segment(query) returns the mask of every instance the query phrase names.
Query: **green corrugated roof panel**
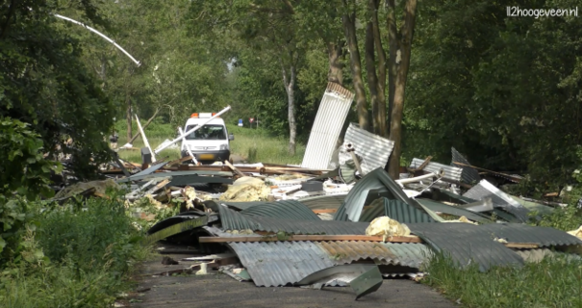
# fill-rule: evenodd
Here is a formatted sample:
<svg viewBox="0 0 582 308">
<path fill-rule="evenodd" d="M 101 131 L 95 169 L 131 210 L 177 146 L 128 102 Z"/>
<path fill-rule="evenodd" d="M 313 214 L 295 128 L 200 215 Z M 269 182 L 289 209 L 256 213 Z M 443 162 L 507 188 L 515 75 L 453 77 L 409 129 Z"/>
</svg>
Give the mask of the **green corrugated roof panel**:
<svg viewBox="0 0 582 308">
<path fill-rule="evenodd" d="M 340 207 L 346 198 L 347 194 L 342 194 L 340 195 L 330 195 L 313 197 L 305 198 L 300 199 L 300 202 L 305 205 L 312 210 L 317 209 L 336 209 Z"/>
<path fill-rule="evenodd" d="M 433 200 L 419 198 L 415 200 L 417 201 L 432 211 L 457 216 L 464 216 L 469 219 L 481 223 L 491 223 L 493 222 L 490 217 L 473 212 L 460 208 L 447 205 Z"/>
<path fill-rule="evenodd" d="M 218 205 L 221 223 L 224 230 L 248 230 L 246 229 L 255 230 L 262 230 L 262 226 L 258 223 L 252 220 L 252 218 L 243 215 L 239 212 L 231 209 L 224 205 Z"/>
<path fill-rule="evenodd" d="M 240 202 L 222 201 L 218 201 L 219 204 L 224 204 L 230 208 L 234 208 L 241 211 L 245 210 L 257 205 L 268 203 L 269 202 L 264 201 L 260 201 Z"/>
<path fill-rule="evenodd" d="M 395 181 L 389 176 L 387 172 L 380 168 L 377 168 L 369 173 L 356 183 L 350 191 L 341 207 L 339 208 L 334 217 L 334 220 L 347 221 L 359 221 L 364 206 L 369 193 L 374 190 L 385 189 L 389 190 L 388 198 L 398 200 L 417 208 L 423 210 L 422 206 L 413 199 L 409 198 Z"/>
<path fill-rule="evenodd" d="M 370 222 L 375 218 L 381 216 L 387 216 L 402 223 L 413 223 L 434 222 L 434 220 L 425 212 L 411 206 L 399 200 L 395 200 L 384 198 L 380 198 L 373 202 L 368 209 L 363 212 L 360 218 L 359 222 Z"/>
<path fill-rule="evenodd" d="M 279 218 L 287 219 L 308 220 L 314 220 L 318 221 L 321 220 L 313 211 L 299 201 L 293 200 L 282 200 L 277 202 L 267 202 L 262 204 L 258 204 L 242 211 L 241 214 L 253 216 L 257 216 Z"/>
</svg>

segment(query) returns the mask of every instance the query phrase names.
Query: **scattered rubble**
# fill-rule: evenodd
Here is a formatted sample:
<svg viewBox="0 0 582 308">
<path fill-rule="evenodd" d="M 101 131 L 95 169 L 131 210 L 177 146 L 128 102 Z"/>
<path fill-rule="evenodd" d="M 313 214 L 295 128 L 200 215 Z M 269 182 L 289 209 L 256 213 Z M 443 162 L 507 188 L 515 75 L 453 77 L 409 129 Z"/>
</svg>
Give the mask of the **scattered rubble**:
<svg viewBox="0 0 582 308">
<path fill-rule="evenodd" d="M 520 182 L 521 176 L 475 167 L 453 147 L 451 165 L 434 162 L 431 157 L 414 158 L 398 179 L 392 179 L 384 169 L 392 150 L 393 142 L 360 129 L 351 123 L 341 144 L 336 142 L 353 97 L 348 91 L 336 85 L 329 85 L 310 138 L 302 166 L 231 163 L 227 161 L 211 165 L 190 164 L 192 156 L 173 161 L 139 165 L 117 160 L 100 168 L 107 181 L 83 183 L 68 187 L 57 194 L 58 198 L 85 193 L 103 196 L 107 187 L 128 187 L 127 206 L 145 220 L 154 217 L 140 214 L 141 203 L 146 201 L 159 210 L 180 205 L 180 214 L 158 222 L 149 229 L 146 243 L 170 243 L 182 247 L 189 256 L 178 261 L 163 259 L 170 264 L 196 263 L 186 268 L 169 271 L 163 275 L 179 273 L 206 275 L 218 270 L 240 281 L 253 281 L 258 287 L 299 286 L 320 289 L 324 287 L 350 286 L 358 298 L 378 289 L 384 278 L 408 276 L 416 281 L 425 275 L 423 265 L 434 251 L 448 253 L 461 268 L 475 261 L 483 271 L 497 265 L 520 266 L 530 260 L 538 260 L 550 254 L 550 248 L 577 254 L 582 250 L 582 227 L 568 233 L 553 229 L 526 225 L 532 211 L 551 212 L 557 203 L 541 201 L 510 195 L 483 178 L 488 175 L 504 178 L 509 185 Z M 341 104 L 335 113 L 321 112 L 335 103 Z"/>
</svg>

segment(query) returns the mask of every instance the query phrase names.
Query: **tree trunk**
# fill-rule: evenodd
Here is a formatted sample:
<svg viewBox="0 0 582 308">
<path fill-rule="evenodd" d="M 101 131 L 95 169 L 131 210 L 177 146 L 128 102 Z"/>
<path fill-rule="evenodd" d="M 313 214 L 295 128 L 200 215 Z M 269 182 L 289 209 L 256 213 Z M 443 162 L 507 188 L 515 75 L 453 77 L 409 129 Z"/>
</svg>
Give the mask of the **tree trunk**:
<svg viewBox="0 0 582 308">
<path fill-rule="evenodd" d="M 368 112 L 367 108 L 364 84 L 362 79 L 361 62 L 357 41 L 355 27 L 355 13 L 343 16 L 342 18 L 347 44 L 350 54 L 350 65 L 352 73 L 352 77 L 355 90 L 356 102 L 357 109 L 360 128 L 367 130 L 369 129 Z"/>
<path fill-rule="evenodd" d="M 127 131 L 127 137 L 128 143 L 130 143 L 132 139 L 132 107 L 131 100 L 129 95 L 127 95 L 126 98 L 126 111 Z"/>
<path fill-rule="evenodd" d="M 398 31 L 396 26 L 395 7 L 395 0 L 387 0 L 386 5 L 388 12 L 387 18 L 388 34 L 389 47 L 388 90 L 388 122 L 388 127 L 391 127 L 391 115 L 393 108 L 396 74 L 396 55 L 399 48 L 399 42 L 400 40 Z"/>
<path fill-rule="evenodd" d="M 378 104 L 378 126 L 379 134 L 384 137 L 388 137 L 388 133 L 386 117 L 386 66 L 386 55 L 381 40 L 378 17 L 378 11 L 380 0 L 370 0 L 370 7 L 373 8 L 372 21 L 373 29 L 374 43 L 378 60 L 377 66 L 378 68 L 377 74 Z"/>
<path fill-rule="evenodd" d="M 342 54 L 342 50 L 344 43 L 343 41 L 339 41 L 335 43 L 329 42 L 327 44 L 329 63 L 328 81 L 336 83 L 343 86 L 343 64 L 341 61 Z"/>
<path fill-rule="evenodd" d="M 404 23 L 401 34 L 401 38 L 397 52 L 396 59 L 396 76 L 394 84 L 395 89 L 394 96 L 393 108 L 391 112 L 391 116 L 390 139 L 394 141 L 394 149 L 389 162 L 389 174 L 393 179 L 397 179 L 399 175 L 401 149 L 402 121 L 405 93 L 406 81 L 410 63 L 411 49 L 415 19 L 416 8 L 417 0 L 406 0 Z M 388 0 L 393 3 L 394 0 Z"/>
<path fill-rule="evenodd" d="M 283 80 L 284 84 L 287 95 L 288 103 L 288 111 L 289 133 L 290 131 L 289 140 L 289 146 L 288 151 L 290 155 L 295 155 L 296 151 L 296 135 L 297 131 L 295 115 L 294 92 L 294 88 L 296 76 L 296 71 L 295 64 L 291 64 L 289 68 L 289 78 L 287 75 L 288 73 L 283 63 L 281 61 Z"/>
<path fill-rule="evenodd" d="M 372 22 L 368 22 L 366 27 L 365 46 L 365 59 L 367 75 L 367 81 L 370 93 L 370 100 L 372 107 L 373 125 L 373 132 L 376 134 L 380 134 L 379 127 L 379 110 L 378 91 L 377 87 L 378 85 L 378 81 L 376 73 L 376 69 L 374 44 L 374 40 L 373 27 Z"/>
</svg>

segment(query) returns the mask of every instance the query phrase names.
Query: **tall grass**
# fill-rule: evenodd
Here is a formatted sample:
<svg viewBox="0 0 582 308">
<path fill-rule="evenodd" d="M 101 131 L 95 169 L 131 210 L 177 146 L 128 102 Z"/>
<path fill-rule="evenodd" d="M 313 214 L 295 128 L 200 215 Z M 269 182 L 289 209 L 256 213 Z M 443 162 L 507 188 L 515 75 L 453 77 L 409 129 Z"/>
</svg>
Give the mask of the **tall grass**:
<svg viewBox="0 0 582 308">
<path fill-rule="evenodd" d="M 485 308 L 502 307 L 582 307 L 582 261 L 560 256 L 545 259 L 539 263 L 527 263 L 523 268 L 501 267 L 495 267 L 484 273 L 480 272 L 476 264 L 463 270 L 456 267 L 451 259 L 437 254 L 431 260 L 426 270 L 429 274 L 422 282 L 436 288 L 448 298 L 461 303 L 465 307 L 481 307 Z"/>
<path fill-rule="evenodd" d="M 301 143 L 297 144 L 295 155 L 290 155 L 288 151 L 289 142 L 288 138 L 272 136 L 266 129 L 260 128 L 250 128 L 227 124 L 227 128 L 230 133 L 234 134 L 235 140 L 230 142 L 231 150 L 231 154 L 237 155 L 246 159 L 249 163 L 258 162 L 281 164 L 301 164 L 305 150 L 305 145 Z M 162 124 L 154 122 L 145 129 L 145 133 L 148 138 L 149 145 L 154 149 L 166 139 L 172 139 L 176 138 L 176 129 L 172 128 L 170 124 Z M 120 158 L 129 161 L 139 163 L 141 162 L 141 154 L 139 150 L 123 150 L 119 152 Z M 120 137 L 118 144 L 119 146 L 123 145 L 127 141 L 125 123 L 121 121 L 115 124 Z M 179 149 L 168 149 L 163 151 L 157 157 L 158 159 L 167 157 L 169 161 L 180 157 L 180 153 Z M 143 139 L 139 136 L 133 144 L 133 147 L 138 149 L 144 147 Z M 178 142 L 178 146 L 182 143 Z"/>
</svg>

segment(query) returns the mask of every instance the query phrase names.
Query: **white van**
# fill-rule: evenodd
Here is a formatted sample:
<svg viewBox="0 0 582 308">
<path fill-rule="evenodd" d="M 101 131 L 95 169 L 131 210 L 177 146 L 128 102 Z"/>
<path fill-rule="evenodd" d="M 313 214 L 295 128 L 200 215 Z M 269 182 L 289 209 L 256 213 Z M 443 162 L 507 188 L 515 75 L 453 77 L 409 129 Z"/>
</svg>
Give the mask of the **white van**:
<svg viewBox="0 0 582 308">
<path fill-rule="evenodd" d="M 229 140 L 234 140 L 233 134 L 229 135 L 223 119 L 218 117 L 205 124 L 202 127 L 186 136 L 182 141 L 181 150 L 182 157 L 190 156 L 189 148 L 197 161 L 204 163 L 229 160 L 230 154 Z M 202 124 L 216 114 L 214 113 L 193 113 L 186 123 L 184 129 L 184 133 Z"/>
</svg>

